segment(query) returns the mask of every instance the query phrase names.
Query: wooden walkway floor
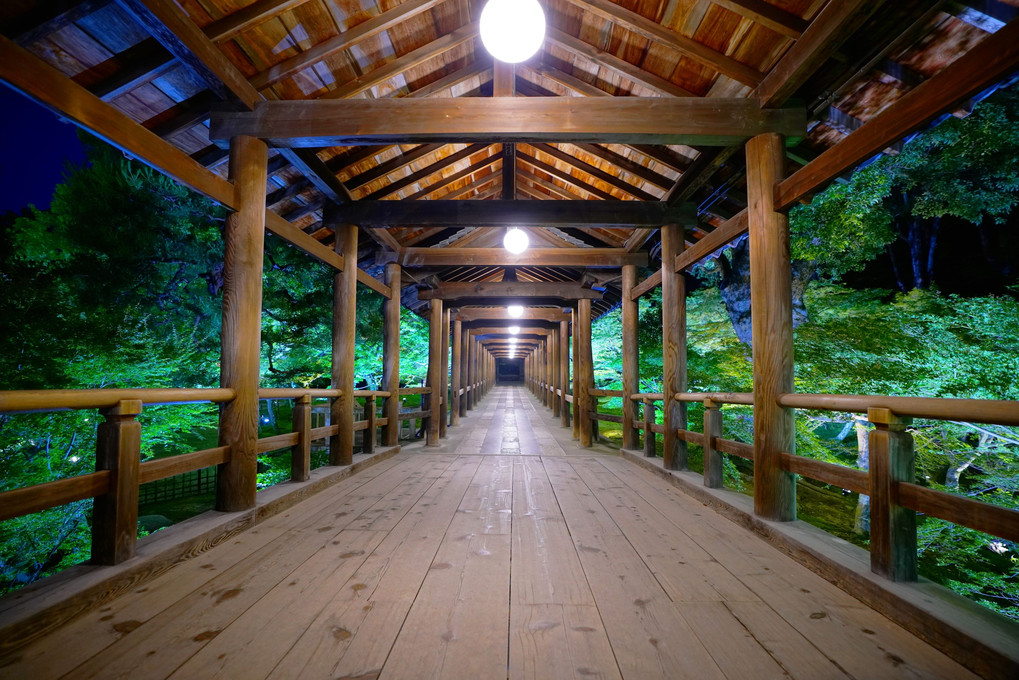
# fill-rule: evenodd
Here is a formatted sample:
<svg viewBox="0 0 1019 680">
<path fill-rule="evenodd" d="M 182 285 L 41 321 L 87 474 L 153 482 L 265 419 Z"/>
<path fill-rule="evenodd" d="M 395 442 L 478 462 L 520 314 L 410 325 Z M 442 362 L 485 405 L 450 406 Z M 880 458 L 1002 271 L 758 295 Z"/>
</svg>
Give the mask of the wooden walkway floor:
<svg viewBox="0 0 1019 680">
<path fill-rule="evenodd" d="M 27 648 L 16 665 L 0 669 L 3 678 L 202 678 L 258 679 L 263 678 L 446 678 L 470 680 L 485 678 L 771 679 L 973 678 L 968 671 L 749 533 L 622 458 L 581 450 L 524 388 L 496 388 L 438 450 L 415 447 L 367 469 L 164 574 Z"/>
</svg>

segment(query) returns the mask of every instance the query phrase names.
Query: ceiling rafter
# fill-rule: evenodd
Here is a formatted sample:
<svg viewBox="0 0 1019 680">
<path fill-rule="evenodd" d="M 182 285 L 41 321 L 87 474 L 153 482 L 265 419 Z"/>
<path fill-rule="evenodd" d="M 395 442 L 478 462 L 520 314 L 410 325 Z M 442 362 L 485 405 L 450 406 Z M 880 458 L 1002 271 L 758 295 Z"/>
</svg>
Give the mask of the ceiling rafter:
<svg viewBox="0 0 1019 680">
<path fill-rule="evenodd" d="M 538 143 L 530 146 L 535 149 L 575 168 L 603 182 L 640 200 L 655 201 L 661 198 L 645 191 L 611 174 L 568 153 L 557 146 L 550 144 Z"/>
<path fill-rule="evenodd" d="M 606 201 L 618 201 L 619 199 L 610 193 L 597 188 L 588 184 L 581 179 L 573 176 L 571 172 L 563 170 L 551 164 L 545 162 L 527 153 L 518 152 L 517 157 L 520 161 L 536 168 L 593 196 Z"/>
<path fill-rule="evenodd" d="M 472 144 L 418 171 L 414 172 L 364 196 L 363 200 L 376 200 L 386 197 L 439 172 L 443 169 L 475 154 L 485 150 L 490 145 L 482 144 Z"/>
<path fill-rule="evenodd" d="M 421 189 L 413 194 L 408 196 L 403 200 L 419 200 L 426 196 L 430 195 L 452 183 L 456 182 L 504 159 L 502 152 L 489 155 L 471 164 L 466 168 L 425 186 Z"/>
</svg>

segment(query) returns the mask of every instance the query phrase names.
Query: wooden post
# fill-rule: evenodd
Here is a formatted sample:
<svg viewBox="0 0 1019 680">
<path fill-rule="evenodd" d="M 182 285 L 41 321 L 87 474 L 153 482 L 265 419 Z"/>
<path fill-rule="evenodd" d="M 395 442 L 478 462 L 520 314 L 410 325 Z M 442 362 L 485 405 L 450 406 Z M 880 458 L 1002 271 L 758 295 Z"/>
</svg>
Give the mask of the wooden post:
<svg viewBox="0 0 1019 680">
<path fill-rule="evenodd" d="M 476 400 L 477 392 L 475 388 L 476 378 L 476 344 L 473 335 L 468 331 L 466 335 L 467 375 L 467 386 L 469 390 L 466 394 L 466 410 L 473 410 Z"/>
<path fill-rule="evenodd" d="M 254 508 L 257 476 L 258 388 L 260 373 L 260 342 L 267 147 L 263 141 L 242 135 L 231 140 L 230 157 L 230 175 L 234 182 L 238 210 L 228 217 L 224 234 L 225 258 L 221 353 L 221 387 L 234 389 L 236 397 L 221 407 L 219 427 L 219 445 L 231 447 L 230 460 L 218 467 L 216 510 L 230 512 Z"/>
<path fill-rule="evenodd" d="M 783 136 L 769 133 L 752 138 L 746 144 L 752 320 L 754 451 L 754 512 L 767 519 L 792 522 L 796 516 L 795 475 L 781 468 L 782 452 L 795 453 L 795 424 L 792 410 L 778 406 L 777 399 L 780 394 L 794 392 L 790 257 L 787 216 L 774 210 L 774 185 L 782 177 L 785 158 Z"/>
<path fill-rule="evenodd" d="M 577 345 L 576 349 L 577 359 L 576 365 L 579 375 L 577 383 L 578 389 L 575 395 L 575 404 L 579 402 L 580 435 L 579 440 L 582 447 L 591 447 L 593 433 L 592 420 L 589 415 L 590 405 L 589 390 L 593 388 L 593 363 L 591 345 L 591 299 L 579 299 L 578 304 Z"/>
<path fill-rule="evenodd" d="M 703 448 L 704 468 L 704 486 L 711 488 L 721 488 L 723 483 L 723 460 L 722 455 L 715 447 L 715 438 L 722 436 L 722 414 L 717 403 L 707 398 L 704 402 L 703 428 L 704 438 Z"/>
<path fill-rule="evenodd" d="M 391 297 L 384 302 L 383 348 L 383 367 L 382 390 L 390 392 L 390 396 L 385 399 L 383 407 L 384 415 L 388 420 L 383 430 L 383 441 L 386 446 L 397 446 L 399 442 L 400 423 L 399 419 L 400 403 L 399 389 L 400 373 L 400 325 L 402 277 L 401 265 L 393 263 L 386 265 L 386 284 L 391 288 Z"/>
<path fill-rule="evenodd" d="M 362 452 L 366 454 L 373 453 L 375 448 L 376 434 L 377 407 L 375 395 L 370 395 L 365 398 L 364 412 L 367 425 L 363 432 L 362 441 Z"/>
<path fill-rule="evenodd" d="M 899 482 L 915 483 L 915 457 L 912 435 L 905 429 L 912 422 L 911 418 L 898 416 L 888 409 L 871 407 L 868 411 L 868 419 L 876 428 L 869 433 L 870 460 L 869 465 L 871 495 L 870 500 L 870 543 L 871 571 L 894 581 L 917 581 L 917 553 L 916 512 L 898 505 L 896 486 Z"/>
<path fill-rule="evenodd" d="M 443 304 L 441 299 L 432 299 L 430 303 L 429 326 L 429 356 L 427 374 L 427 384 L 431 389 L 431 393 L 427 395 L 429 415 L 425 424 L 426 434 L 426 446 L 439 446 L 441 383 L 442 385 L 441 372 L 442 368 L 441 353 L 442 346 L 441 331 L 443 315 Z M 423 405 L 421 410 L 426 410 Z"/>
<path fill-rule="evenodd" d="M 634 424 L 636 420 L 636 403 L 629 396 L 639 391 L 638 330 L 638 302 L 631 299 L 631 292 L 636 283 L 636 265 L 623 265 L 622 270 L 622 299 L 621 304 L 622 326 L 622 389 L 623 393 L 622 416 L 622 449 L 637 449 L 638 434 Z"/>
<path fill-rule="evenodd" d="M 568 391 L 569 371 L 569 322 L 564 320 L 559 322 L 559 336 L 558 368 L 559 374 L 558 385 L 561 392 L 559 399 L 560 407 L 561 427 L 569 427 L 570 423 L 570 414 L 569 405 L 566 399 Z"/>
<path fill-rule="evenodd" d="M 110 490 L 106 494 L 95 497 L 93 508 L 93 525 L 91 559 L 93 563 L 107 565 L 117 564 L 134 556 L 137 539 L 138 505 L 139 490 L 138 473 L 140 461 L 141 427 L 136 418 L 143 408 L 141 400 L 121 400 L 116 406 L 100 410 L 105 421 L 98 426 L 96 447 L 96 470 L 111 470 Z"/>
<path fill-rule="evenodd" d="M 336 236 L 335 244 L 336 252 L 343 256 L 343 272 L 337 272 L 333 277 L 333 355 L 332 359 L 333 389 L 339 390 L 341 394 L 332 401 L 332 425 L 339 425 L 340 430 L 329 439 L 329 465 L 350 465 L 354 460 L 354 345 L 356 340 L 357 292 L 357 226 L 352 224 L 336 224 L 334 228 Z"/>
<path fill-rule="evenodd" d="M 561 417 L 561 401 L 558 392 L 561 388 L 561 343 L 559 339 L 560 328 L 554 328 L 550 336 L 550 341 L 552 350 L 551 371 L 551 377 L 552 389 L 551 393 L 553 417 Z"/>
<path fill-rule="evenodd" d="M 547 405 L 553 412 L 555 416 L 555 383 L 556 381 L 554 357 L 555 359 L 555 345 L 554 330 L 545 339 L 544 343 L 546 360 Z"/>
<path fill-rule="evenodd" d="M 297 432 L 299 436 L 298 443 L 291 448 L 291 480 L 296 482 L 307 481 L 310 477 L 310 463 L 311 441 L 310 437 L 311 423 L 311 396 L 306 394 L 296 398 L 294 402 L 292 416 L 292 431 Z"/>
<path fill-rule="evenodd" d="M 686 305 L 685 281 L 683 273 L 674 271 L 676 258 L 685 247 L 684 232 L 682 225 L 669 224 L 661 228 L 663 345 L 663 390 L 665 398 L 663 405 L 664 434 L 663 439 L 663 465 L 665 469 L 687 469 L 687 443 L 676 436 L 676 429 L 687 427 L 686 404 L 675 400 L 674 395 L 686 390 Z"/>
<path fill-rule="evenodd" d="M 573 321 L 572 384 L 572 394 L 573 398 L 572 407 L 572 437 L 575 441 L 580 439 L 581 422 L 579 397 L 580 395 L 580 388 L 579 384 L 581 372 L 579 367 L 580 355 L 580 349 L 582 342 L 578 310 L 574 310 Z"/>
<path fill-rule="evenodd" d="M 643 406 L 644 430 L 644 452 L 646 457 L 653 457 L 657 456 L 655 434 L 652 428 L 655 420 L 654 413 L 654 402 L 650 399 L 643 399 Z"/>
<path fill-rule="evenodd" d="M 451 419 L 450 426 L 459 426 L 461 414 L 461 396 L 460 391 L 462 387 L 462 323 L 460 319 L 454 317 L 452 325 L 451 393 L 451 402 L 450 409 Z"/>
<path fill-rule="evenodd" d="M 468 329 L 467 333 L 462 331 L 461 340 L 462 344 L 461 349 L 461 386 L 463 393 L 460 403 L 460 413 L 461 417 L 466 416 L 467 409 L 469 408 L 469 394 L 468 390 L 469 384 L 469 344 L 470 334 Z"/>
<path fill-rule="evenodd" d="M 439 438 L 446 438 L 449 414 L 449 369 L 450 355 L 449 351 L 450 341 L 450 310 L 444 306 L 442 312 L 440 335 L 441 344 L 440 351 L 440 378 L 439 413 Z"/>
</svg>

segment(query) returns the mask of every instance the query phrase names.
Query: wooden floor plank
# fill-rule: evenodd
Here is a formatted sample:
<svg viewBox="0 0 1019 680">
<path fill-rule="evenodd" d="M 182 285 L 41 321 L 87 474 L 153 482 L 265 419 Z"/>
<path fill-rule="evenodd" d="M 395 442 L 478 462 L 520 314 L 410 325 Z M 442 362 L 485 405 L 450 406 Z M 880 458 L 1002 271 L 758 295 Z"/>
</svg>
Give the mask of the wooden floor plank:
<svg viewBox="0 0 1019 680">
<path fill-rule="evenodd" d="M 509 679 L 514 680 L 546 680 L 550 678 L 581 680 L 600 678 L 611 680 L 621 676 L 597 607 L 593 605 L 521 604 L 514 603 L 511 608 Z"/>
</svg>

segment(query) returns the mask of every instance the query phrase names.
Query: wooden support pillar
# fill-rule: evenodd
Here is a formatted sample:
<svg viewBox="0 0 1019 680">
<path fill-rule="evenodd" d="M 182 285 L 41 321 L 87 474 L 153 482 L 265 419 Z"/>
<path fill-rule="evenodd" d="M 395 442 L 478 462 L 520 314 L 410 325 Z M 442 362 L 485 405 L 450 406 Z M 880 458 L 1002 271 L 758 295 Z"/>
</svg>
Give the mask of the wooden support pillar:
<svg viewBox="0 0 1019 680">
<path fill-rule="evenodd" d="M 384 401 L 384 415 L 388 420 L 383 432 L 383 441 L 386 446 L 396 446 L 399 442 L 400 423 L 399 419 L 400 401 L 399 391 L 400 371 L 400 326 L 402 278 L 402 273 L 400 264 L 386 264 L 386 284 L 391 288 L 391 297 L 384 302 L 383 348 L 383 367 L 382 390 L 391 393 Z"/>
<path fill-rule="evenodd" d="M 667 469 L 687 469 L 687 443 L 676 436 L 676 429 L 687 427 L 685 402 L 679 402 L 674 399 L 675 394 L 686 390 L 686 300 L 684 273 L 675 271 L 675 260 L 685 247 L 684 232 L 682 225 L 671 224 L 661 227 L 662 285 L 663 353 L 663 390 L 665 397 L 663 408 L 664 431 L 663 440 L 663 466 Z"/>
<path fill-rule="evenodd" d="M 358 229 L 357 225 L 337 224 L 333 226 L 335 231 L 335 251 L 344 257 L 344 270 L 334 274 L 332 341 L 332 386 L 341 392 L 332 402 L 331 423 L 340 427 L 338 433 L 329 438 L 329 465 L 350 465 L 353 459 L 354 437 L 354 411 L 355 401 L 353 394 L 356 330 L 357 256 Z"/>
<path fill-rule="evenodd" d="M 546 346 L 545 339 L 539 341 L 537 349 L 537 361 L 539 398 L 543 406 L 547 406 L 548 402 L 547 381 L 547 375 Z"/>
<path fill-rule="evenodd" d="M 431 389 L 431 393 L 427 395 L 429 415 L 426 424 L 426 446 L 439 446 L 441 411 L 440 407 L 442 380 L 442 363 L 441 352 L 443 344 L 442 339 L 443 303 L 441 299 L 434 299 L 430 301 L 429 319 L 429 356 L 427 374 L 427 384 Z"/>
<path fill-rule="evenodd" d="M 703 428 L 704 438 L 703 449 L 704 467 L 703 474 L 705 486 L 711 488 L 721 488 L 723 484 L 723 461 L 722 454 L 715 447 L 715 439 L 722 436 L 722 414 L 717 403 L 709 399 L 704 400 Z"/>
<path fill-rule="evenodd" d="M 467 344 L 468 356 L 468 386 L 470 389 L 467 395 L 467 409 L 472 410 L 476 404 L 478 392 L 476 388 L 477 376 L 477 344 L 475 339 L 472 334 L 468 332 Z"/>
<path fill-rule="evenodd" d="M 795 453 L 795 427 L 793 411 L 776 404 L 779 394 L 793 392 L 793 345 L 788 217 L 774 210 L 774 186 L 782 178 L 784 163 L 784 140 L 781 135 L 770 133 L 751 138 L 746 145 L 752 319 L 754 418 L 754 508 L 756 514 L 770 520 L 791 521 L 796 517 L 795 475 L 781 468 L 782 452 Z"/>
<path fill-rule="evenodd" d="M 897 416 L 888 409 L 871 407 L 868 411 L 868 419 L 876 428 L 869 433 L 869 466 L 871 493 L 870 504 L 870 554 L 872 571 L 894 581 L 917 581 L 917 549 L 916 512 L 897 503 L 896 485 L 900 482 L 915 483 L 915 456 L 912 436 L 906 429 L 912 422 L 911 418 Z"/>
<path fill-rule="evenodd" d="M 622 448 L 632 450 L 638 447 L 638 432 L 634 425 L 637 418 L 636 414 L 637 404 L 629 396 L 639 392 L 638 305 L 637 301 L 631 299 L 631 292 L 636 283 L 636 265 L 623 265 L 622 270 L 622 300 L 621 304 L 622 326 L 622 389 L 623 393 L 622 416 Z"/>
<path fill-rule="evenodd" d="M 549 338 L 551 349 L 551 381 L 552 388 L 551 393 L 553 417 L 560 417 L 561 413 L 561 401 L 557 391 L 561 389 L 561 377 L 560 373 L 561 359 L 561 344 L 559 340 L 560 328 L 554 328 Z"/>
<path fill-rule="evenodd" d="M 546 336 L 544 345 L 545 349 L 546 367 L 546 383 L 547 405 L 555 415 L 555 385 L 556 379 L 554 367 L 554 357 L 555 341 L 554 331 Z"/>
<path fill-rule="evenodd" d="M 440 334 L 441 343 L 440 354 L 440 389 L 439 418 L 439 437 L 444 439 L 447 435 L 447 430 L 449 415 L 449 404 L 450 330 L 450 310 L 443 305 Z"/>
<path fill-rule="evenodd" d="M 572 378 L 572 437 L 575 441 L 580 439 L 580 434 L 581 422 L 579 397 L 580 393 L 579 382 L 581 373 L 579 367 L 580 355 L 581 335 L 578 310 L 574 310 L 573 321 Z"/>
<path fill-rule="evenodd" d="M 110 490 L 105 494 L 95 497 L 93 508 L 93 525 L 91 561 L 96 564 L 110 565 L 122 562 L 134 556 L 137 539 L 138 504 L 139 492 L 138 474 L 140 462 L 141 428 L 135 417 L 143 410 L 141 400 L 121 400 L 116 406 L 101 410 L 104 421 L 98 425 L 96 448 L 96 471 L 109 470 L 111 474 Z"/>
<path fill-rule="evenodd" d="M 578 389 L 575 395 L 575 404 L 578 404 L 580 424 L 579 440 L 582 447 L 590 447 L 593 440 L 593 430 L 592 421 L 589 414 L 591 405 L 588 391 L 593 388 L 593 362 L 591 344 L 591 299 L 580 299 L 578 303 L 578 320 L 576 332 L 577 340 L 576 354 L 579 356 L 576 365 L 579 374 L 577 383 Z"/>
<path fill-rule="evenodd" d="M 461 342 L 461 387 L 463 390 L 460 403 L 460 413 L 461 417 L 465 417 L 469 406 L 469 393 L 467 389 L 469 386 L 469 347 L 470 335 L 469 331 L 465 332 L 462 331 Z"/>
<path fill-rule="evenodd" d="M 570 414 L 569 405 L 566 399 L 568 390 L 569 372 L 569 322 L 564 320 L 559 322 L 559 343 L 558 364 L 559 378 L 558 382 L 561 393 L 559 399 L 560 407 L 561 427 L 568 427 L 570 424 Z"/>
<path fill-rule="evenodd" d="M 451 368 L 451 400 L 450 409 L 451 419 L 450 426 L 459 426 L 461 414 L 462 364 L 462 321 L 455 317 L 452 322 L 452 340 L 451 345 L 452 349 Z"/>
<path fill-rule="evenodd" d="M 221 387 L 233 389 L 236 397 L 221 407 L 219 427 L 219 445 L 231 447 L 230 460 L 218 466 L 216 509 L 229 512 L 249 509 L 255 506 L 257 471 L 258 406 L 258 386 L 260 375 L 260 344 L 267 149 L 265 143 L 255 138 L 242 136 L 231 139 L 230 156 L 230 175 L 234 183 L 238 209 L 227 218 L 224 235 L 225 252 L 223 310 L 221 336 Z"/>
<path fill-rule="evenodd" d="M 291 480 L 296 482 L 307 481 L 310 477 L 310 464 L 311 442 L 310 434 L 311 426 L 311 396 L 306 394 L 294 400 L 292 416 L 292 431 L 297 432 L 299 436 L 298 443 L 291 448 Z"/>
</svg>

